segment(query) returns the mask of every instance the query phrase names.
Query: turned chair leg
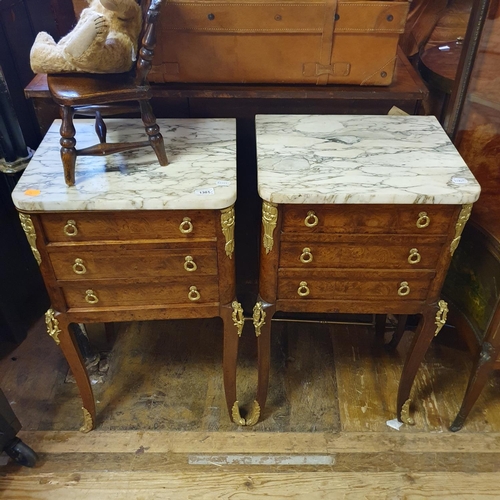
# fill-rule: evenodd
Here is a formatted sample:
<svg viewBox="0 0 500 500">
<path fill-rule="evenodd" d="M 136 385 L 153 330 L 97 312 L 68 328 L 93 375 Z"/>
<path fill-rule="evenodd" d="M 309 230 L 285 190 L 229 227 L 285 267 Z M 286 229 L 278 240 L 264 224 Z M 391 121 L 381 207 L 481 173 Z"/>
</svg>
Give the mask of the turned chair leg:
<svg viewBox="0 0 500 500">
<path fill-rule="evenodd" d="M 60 141 L 61 148 L 60 152 L 63 165 L 65 181 L 68 186 L 73 186 L 75 183 L 75 170 L 77 153 L 75 148 L 76 142 L 75 136 L 76 132 L 73 122 L 74 109 L 70 106 L 61 106 L 61 115 L 62 121 L 60 131 L 61 138 Z"/>
<path fill-rule="evenodd" d="M 150 102 L 146 100 L 139 101 L 141 112 L 141 117 L 145 127 L 146 132 L 149 138 L 150 143 L 157 156 L 160 166 L 168 166 L 168 161 L 163 138 L 160 132 L 160 129 L 156 122 L 156 117 L 154 116 Z"/>
</svg>

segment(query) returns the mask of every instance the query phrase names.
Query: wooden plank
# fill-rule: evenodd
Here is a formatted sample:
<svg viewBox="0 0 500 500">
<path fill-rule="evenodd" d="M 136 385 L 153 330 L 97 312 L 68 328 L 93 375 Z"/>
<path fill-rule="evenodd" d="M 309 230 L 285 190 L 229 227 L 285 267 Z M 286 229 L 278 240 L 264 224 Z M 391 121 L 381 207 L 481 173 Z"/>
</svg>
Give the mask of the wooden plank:
<svg viewBox="0 0 500 500">
<path fill-rule="evenodd" d="M 423 453 L 431 451 L 438 453 L 478 453 L 495 454 L 500 453 L 500 432 L 493 432 L 485 434 L 463 432 L 446 434 L 421 432 L 417 433 L 391 430 L 384 432 L 341 432 L 337 434 L 320 432 L 287 433 L 257 432 L 242 429 L 234 432 L 195 432 L 135 431 L 94 431 L 88 434 L 74 431 L 20 431 L 19 437 L 40 453 L 46 454 L 79 453 L 134 453 L 142 448 L 150 454 L 161 453 L 245 453 L 329 454 L 338 453 L 379 453 L 391 451 L 403 451 L 407 453 Z"/>
<path fill-rule="evenodd" d="M 239 473 L 217 472 L 177 472 L 165 471 L 161 474 L 141 472 L 101 472 L 57 474 L 37 474 L 18 476 L 14 479 L 0 477 L 0 488 L 7 496 L 1 495 L 8 499 L 37 500 L 59 498 L 69 498 L 76 500 L 94 498 L 119 500 L 134 498 L 142 500 L 164 498 L 187 499 L 220 499 L 237 498 L 241 500 L 260 498 L 277 498 L 298 499 L 306 497 L 312 500 L 320 500 L 336 498 L 352 499 L 409 498 L 425 498 L 429 500 L 449 498 L 472 498 L 476 499 L 497 498 L 500 485 L 500 476 L 496 473 L 467 474 L 463 473 L 349 473 L 311 472 L 261 473 L 243 472 Z"/>
</svg>

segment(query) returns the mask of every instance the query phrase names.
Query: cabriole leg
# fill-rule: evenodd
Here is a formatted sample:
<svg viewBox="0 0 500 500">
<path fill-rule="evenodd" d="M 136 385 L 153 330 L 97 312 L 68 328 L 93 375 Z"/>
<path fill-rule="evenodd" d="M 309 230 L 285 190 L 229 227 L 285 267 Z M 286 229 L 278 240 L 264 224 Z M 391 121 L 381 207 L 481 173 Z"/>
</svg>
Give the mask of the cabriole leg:
<svg viewBox="0 0 500 500">
<path fill-rule="evenodd" d="M 82 399 L 83 405 L 84 425 L 79 429 L 83 432 L 88 432 L 93 429 L 95 425 L 96 411 L 93 393 L 85 366 L 84 361 L 79 349 L 78 344 L 69 326 L 69 322 L 66 314 L 56 312 L 50 308 L 45 315 L 46 324 L 48 333 L 60 347 L 67 361 L 75 379 Z"/>
<path fill-rule="evenodd" d="M 441 329 L 446 318 L 445 311 L 445 302 L 440 300 L 437 308 L 436 305 L 427 305 L 424 309 L 405 361 L 398 390 L 397 407 L 397 415 L 399 420 L 410 425 L 414 423 L 412 418 L 409 417 L 410 402 L 410 393 L 415 377 L 433 338 Z"/>
</svg>

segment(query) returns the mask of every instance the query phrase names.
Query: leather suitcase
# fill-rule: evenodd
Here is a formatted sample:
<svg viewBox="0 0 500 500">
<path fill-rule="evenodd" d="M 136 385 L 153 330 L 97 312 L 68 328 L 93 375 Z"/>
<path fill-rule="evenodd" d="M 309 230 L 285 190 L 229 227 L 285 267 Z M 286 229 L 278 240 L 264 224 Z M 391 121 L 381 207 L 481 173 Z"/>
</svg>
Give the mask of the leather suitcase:
<svg viewBox="0 0 500 500">
<path fill-rule="evenodd" d="M 149 78 L 151 82 L 284 83 L 388 85 L 392 82 L 399 36 L 404 30 L 409 5 L 408 1 L 342 0 L 309 1 L 283 0 L 273 2 L 268 0 L 217 0 L 172 0 L 165 3 L 161 11 L 156 50 Z"/>
</svg>

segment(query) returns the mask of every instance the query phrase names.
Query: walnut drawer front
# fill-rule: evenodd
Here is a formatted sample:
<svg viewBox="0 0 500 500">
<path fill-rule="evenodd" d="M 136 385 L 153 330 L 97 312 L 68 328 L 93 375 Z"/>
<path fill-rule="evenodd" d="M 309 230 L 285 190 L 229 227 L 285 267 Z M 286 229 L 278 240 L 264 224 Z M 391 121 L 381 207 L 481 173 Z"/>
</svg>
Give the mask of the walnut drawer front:
<svg viewBox="0 0 500 500">
<path fill-rule="evenodd" d="M 390 299 L 395 301 L 406 300 L 424 300 L 427 295 L 430 283 L 436 274 L 432 271 L 389 271 L 355 270 L 350 271 L 338 270 L 314 270 L 309 272 L 294 270 L 288 270 L 280 269 L 278 275 L 278 286 L 277 299 L 302 299 L 306 300 L 325 299 L 367 300 Z"/>
<path fill-rule="evenodd" d="M 217 275 L 217 251 L 215 246 L 206 248 L 190 247 L 172 248 L 167 245 L 156 244 L 152 245 L 130 244 L 132 245 L 74 245 L 67 247 L 48 245 L 48 251 L 55 275 L 57 280 L 80 280 L 126 278 L 154 278 L 174 276 L 194 277 L 202 275 Z"/>
<path fill-rule="evenodd" d="M 110 240 L 137 240 L 168 239 L 215 238 L 215 212 L 206 210 L 184 211 L 173 210 L 158 212 L 109 212 L 83 213 L 79 212 L 49 213 L 41 215 L 41 219 L 45 235 L 49 242 L 68 242 Z"/>
<path fill-rule="evenodd" d="M 284 233 L 281 240 L 279 266 L 285 268 L 356 268 L 360 267 L 378 269 L 434 269 L 441 253 L 443 245 L 446 240 L 445 236 L 395 235 L 356 235 L 334 234 L 313 234 L 306 238 L 301 234 Z"/>
<path fill-rule="evenodd" d="M 283 205 L 282 232 L 325 233 L 368 233 L 381 234 L 385 233 L 398 234 L 447 234 L 451 223 L 454 219 L 453 215 L 457 207 L 453 205 L 310 205 Z"/>
<path fill-rule="evenodd" d="M 116 280 L 111 283 L 101 282 L 90 282 L 78 285 L 68 284 L 62 287 L 68 308 L 102 308 L 126 306 L 159 306 L 183 304 L 198 304 L 218 302 L 219 298 L 217 278 L 202 277 L 197 279 L 185 280 L 175 278 L 162 284 L 121 284 Z"/>
</svg>

